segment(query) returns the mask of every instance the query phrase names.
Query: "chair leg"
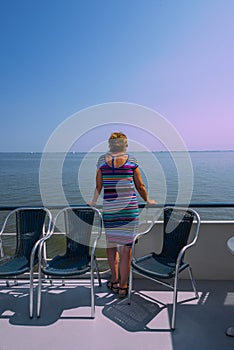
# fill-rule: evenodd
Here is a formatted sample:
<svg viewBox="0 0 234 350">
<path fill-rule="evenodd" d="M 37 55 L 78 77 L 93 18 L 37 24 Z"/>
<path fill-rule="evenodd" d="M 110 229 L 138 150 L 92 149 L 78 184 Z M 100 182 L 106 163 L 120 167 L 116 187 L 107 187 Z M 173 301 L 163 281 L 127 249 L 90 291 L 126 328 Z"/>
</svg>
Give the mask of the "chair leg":
<svg viewBox="0 0 234 350">
<path fill-rule="evenodd" d="M 192 269 L 189 265 L 189 268 L 188 266 L 189 274 L 192 285 L 196 298 L 199 298 L 198 291 L 197 293 L 196 283 L 193 276 Z"/>
<path fill-rule="evenodd" d="M 98 280 L 100 288 L 102 285 L 101 279 L 100 275 L 98 263 L 96 259 L 97 258 L 94 259 L 95 263 L 95 267 Z"/>
<path fill-rule="evenodd" d="M 178 283 L 178 274 L 176 274 L 174 284 L 173 301 L 173 307 L 172 318 L 171 327 L 173 331 L 175 329 L 176 315 L 177 296 L 178 292 L 177 293 Z"/>
<path fill-rule="evenodd" d="M 128 295 L 128 303 L 130 306 L 131 302 L 131 295 L 132 291 L 133 275 L 133 269 L 131 265 L 130 267 L 129 276 L 129 280 Z"/>
<path fill-rule="evenodd" d="M 94 270 L 93 265 L 92 263 L 91 270 L 91 281 L 90 279 L 91 285 L 91 318 L 95 318 L 95 302 L 94 287 Z"/>
<path fill-rule="evenodd" d="M 33 271 L 34 270 L 30 269 L 30 284 L 29 299 L 29 314 L 31 319 L 33 316 L 33 292 L 34 294 L 33 285 Z"/>
<path fill-rule="evenodd" d="M 38 283 L 37 298 L 37 315 L 38 319 L 40 317 L 41 307 L 41 294 L 42 282 L 41 273 L 41 269 L 39 266 L 38 273 Z"/>
</svg>

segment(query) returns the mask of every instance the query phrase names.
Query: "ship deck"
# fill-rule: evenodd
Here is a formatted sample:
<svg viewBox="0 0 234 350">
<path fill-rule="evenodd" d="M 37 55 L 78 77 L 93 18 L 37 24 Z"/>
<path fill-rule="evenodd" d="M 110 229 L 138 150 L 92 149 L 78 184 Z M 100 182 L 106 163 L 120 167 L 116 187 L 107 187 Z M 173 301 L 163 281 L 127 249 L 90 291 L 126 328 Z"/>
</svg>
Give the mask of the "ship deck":
<svg viewBox="0 0 234 350">
<path fill-rule="evenodd" d="M 7 287 L 2 281 L 0 287 L 0 349 L 5 350 L 23 349 L 28 350 L 48 349 L 65 350 L 73 349 L 118 350 L 122 349 L 135 350 L 226 350 L 234 348 L 234 338 L 226 336 L 225 332 L 227 327 L 234 324 L 234 281 L 210 280 L 197 280 L 199 299 L 194 299 L 189 280 L 180 280 L 179 287 L 176 328 L 173 332 L 170 328 L 170 320 L 172 309 L 172 291 L 149 280 L 143 279 L 135 279 L 131 305 L 128 305 L 126 299 L 121 300 L 107 289 L 104 278 L 102 288 L 95 284 L 96 304 L 96 319 L 90 319 L 90 289 L 88 280 L 81 279 L 77 282 L 69 281 L 64 287 L 57 280 L 52 288 L 48 283 L 43 286 L 41 318 L 30 319 L 28 310 L 29 296 L 29 286 L 26 280 L 20 281 L 18 286 Z M 186 302 L 182 302 L 185 298 Z"/>
</svg>

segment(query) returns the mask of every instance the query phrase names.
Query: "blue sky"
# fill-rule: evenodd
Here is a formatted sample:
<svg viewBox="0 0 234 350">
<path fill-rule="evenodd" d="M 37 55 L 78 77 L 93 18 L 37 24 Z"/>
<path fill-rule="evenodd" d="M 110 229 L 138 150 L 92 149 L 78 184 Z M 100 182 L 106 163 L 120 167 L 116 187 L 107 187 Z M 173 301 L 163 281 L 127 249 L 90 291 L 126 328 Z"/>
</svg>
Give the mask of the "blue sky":
<svg viewBox="0 0 234 350">
<path fill-rule="evenodd" d="M 1 127 L 0 151 L 42 151 L 47 141 L 57 126 L 77 111 L 98 104 L 112 102 L 127 102 L 139 104 L 156 110 L 175 126 L 190 150 L 234 149 L 234 20 L 234 0 L 228 0 L 92 0 L 20 0 L 0 1 L 0 39 L 1 44 L 0 67 L 0 81 L 1 101 L 0 105 Z"/>
</svg>

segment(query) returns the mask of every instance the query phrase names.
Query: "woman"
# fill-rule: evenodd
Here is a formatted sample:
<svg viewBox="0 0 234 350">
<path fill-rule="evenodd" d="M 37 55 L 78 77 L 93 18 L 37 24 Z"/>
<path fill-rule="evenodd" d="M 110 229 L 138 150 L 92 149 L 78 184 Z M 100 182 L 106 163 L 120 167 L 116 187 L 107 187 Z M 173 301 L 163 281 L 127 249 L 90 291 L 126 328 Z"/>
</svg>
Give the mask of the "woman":
<svg viewBox="0 0 234 350">
<path fill-rule="evenodd" d="M 99 158 L 97 163 L 96 186 L 92 200 L 89 205 L 95 206 L 103 186 L 104 187 L 103 208 L 103 218 L 107 242 L 107 256 L 111 272 L 111 280 L 107 282 L 107 286 L 115 293 L 118 293 L 120 297 L 125 297 L 128 292 L 128 279 L 130 267 L 133 241 L 138 229 L 138 222 L 139 214 L 138 203 L 134 187 L 134 184 L 138 192 L 145 202 L 152 204 L 157 203 L 149 198 L 145 186 L 142 180 L 138 164 L 135 158 L 126 153 L 128 143 L 126 135 L 121 132 L 115 132 L 110 135 L 109 142 L 109 152 Z M 120 245 L 120 263 L 118 254 L 117 245 Z"/>
</svg>

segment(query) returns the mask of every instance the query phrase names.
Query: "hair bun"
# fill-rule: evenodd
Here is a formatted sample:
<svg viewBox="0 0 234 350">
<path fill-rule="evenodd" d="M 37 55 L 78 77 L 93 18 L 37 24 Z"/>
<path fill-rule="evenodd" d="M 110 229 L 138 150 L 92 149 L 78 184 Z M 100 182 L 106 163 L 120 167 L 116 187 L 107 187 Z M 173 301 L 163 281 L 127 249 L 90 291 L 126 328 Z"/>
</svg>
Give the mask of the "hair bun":
<svg viewBox="0 0 234 350">
<path fill-rule="evenodd" d="M 125 134 L 121 132 L 114 132 L 110 135 L 109 140 L 109 147 L 111 152 L 114 152 L 125 151 L 127 146 L 128 146 L 127 138 Z"/>
</svg>

